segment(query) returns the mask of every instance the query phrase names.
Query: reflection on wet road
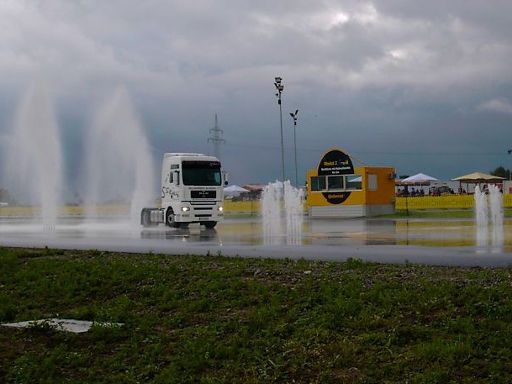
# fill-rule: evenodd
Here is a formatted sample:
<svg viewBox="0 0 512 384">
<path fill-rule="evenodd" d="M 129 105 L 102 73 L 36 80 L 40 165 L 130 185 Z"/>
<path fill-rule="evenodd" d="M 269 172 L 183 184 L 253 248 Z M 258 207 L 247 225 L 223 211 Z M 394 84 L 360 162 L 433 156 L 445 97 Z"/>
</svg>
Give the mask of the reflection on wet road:
<svg viewBox="0 0 512 384">
<path fill-rule="evenodd" d="M 352 256 L 368 260 L 386 262 L 402 262 L 406 261 L 436 264 L 481 265 L 508 265 L 512 260 L 512 220 L 505 220 L 502 232 L 497 234 L 490 227 L 487 233 L 478 232 L 473 220 L 453 220 L 413 219 L 409 220 L 373 219 L 317 219 L 304 221 L 301 237 L 297 239 L 285 234 L 264 235 L 260 218 L 228 219 L 218 225 L 217 230 L 207 230 L 202 227 L 191 225 L 189 229 L 172 229 L 162 226 L 145 229 L 125 222 L 106 219 L 92 222 L 77 218 L 62 219 L 54 228 L 42 228 L 40 223 L 19 219 L 1 218 L 0 223 L 0 246 L 43 246 L 67 248 L 112 250 L 132 252 L 154 252 L 183 254 L 192 253 L 249 256 L 304 258 L 331 260 L 342 260 Z"/>
</svg>

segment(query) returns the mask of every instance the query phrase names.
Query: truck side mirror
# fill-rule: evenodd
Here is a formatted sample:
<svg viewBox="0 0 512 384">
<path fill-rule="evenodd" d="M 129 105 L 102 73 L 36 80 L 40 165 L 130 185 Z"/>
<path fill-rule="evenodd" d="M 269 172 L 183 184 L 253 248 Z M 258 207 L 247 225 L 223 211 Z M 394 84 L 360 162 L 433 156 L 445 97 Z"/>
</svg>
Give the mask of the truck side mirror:
<svg viewBox="0 0 512 384">
<path fill-rule="evenodd" d="M 224 181 L 224 185 L 228 185 L 229 181 L 228 180 L 228 173 L 224 172 L 223 175 Z"/>
<path fill-rule="evenodd" d="M 179 176 L 180 172 L 178 171 L 173 172 L 175 173 L 175 181 L 176 185 L 180 185 L 180 176 L 179 178 L 180 174 Z"/>
</svg>

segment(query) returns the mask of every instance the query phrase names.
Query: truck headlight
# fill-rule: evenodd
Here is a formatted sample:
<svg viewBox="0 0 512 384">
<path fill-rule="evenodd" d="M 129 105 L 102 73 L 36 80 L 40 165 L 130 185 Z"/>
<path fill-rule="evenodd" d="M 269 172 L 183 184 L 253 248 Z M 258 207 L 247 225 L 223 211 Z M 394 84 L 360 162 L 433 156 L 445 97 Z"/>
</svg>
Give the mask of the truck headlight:
<svg viewBox="0 0 512 384">
<path fill-rule="evenodd" d="M 186 206 L 184 206 L 180 209 L 184 212 L 186 212 L 190 211 L 190 208 Z"/>
<path fill-rule="evenodd" d="M 221 206 L 219 206 L 218 209 L 219 212 L 223 212 L 223 207 Z"/>
</svg>

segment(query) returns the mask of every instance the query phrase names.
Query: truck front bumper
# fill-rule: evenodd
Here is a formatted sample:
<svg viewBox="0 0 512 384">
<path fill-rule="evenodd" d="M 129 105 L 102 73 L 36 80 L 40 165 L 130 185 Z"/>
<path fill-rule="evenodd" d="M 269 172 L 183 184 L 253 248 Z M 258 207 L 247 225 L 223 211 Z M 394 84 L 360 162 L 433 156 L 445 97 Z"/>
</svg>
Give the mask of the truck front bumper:
<svg viewBox="0 0 512 384">
<path fill-rule="evenodd" d="M 204 222 L 213 221 L 217 222 L 223 220 L 224 215 L 223 208 L 222 204 L 208 205 L 201 205 L 195 204 L 193 205 L 183 205 L 189 209 L 187 211 L 181 210 L 175 213 L 175 221 L 185 223 L 199 223 Z"/>
</svg>

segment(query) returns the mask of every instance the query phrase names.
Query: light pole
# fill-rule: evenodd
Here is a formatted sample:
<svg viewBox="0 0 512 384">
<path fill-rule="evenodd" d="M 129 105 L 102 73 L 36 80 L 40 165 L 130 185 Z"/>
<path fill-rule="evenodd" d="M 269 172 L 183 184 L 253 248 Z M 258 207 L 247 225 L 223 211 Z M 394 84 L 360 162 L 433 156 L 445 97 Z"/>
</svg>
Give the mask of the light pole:
<svg viewBox="0 0 512 384">
<path fill-rule="evenodd" d="M 281 145 L 281 169 L 282 167 L 281 174 L 282 180 L 284 183 L 285 179 L 285 175 L 284 154 L 284 141 L 283 132 L 282 109 L 281 96 L 283 89 L 284 91 L 284 86 L 282 83 L 282 78 L 280 77 L 275 77 L 275 81 L 274 84 L 278 93 L 275 94 L 278 99 L 278 103 L 280 112 L 280 123 Z"/>
<path fill-rule="evenodd" d="M 509 172 L 509 180 L 512 181 L 512 168 Z M 510 150 L 507 150 L 507 152 L 509 155 L 512 154 L 512 149 L 508 149 Z"/>
<path fill-rule="evenodd" d="M 299 187 L 298 182 L 298 175 L 297 156 L 296 136 L 296 130 L 298 115 L 298 109 L 296 109 L 295 113 L 290 113 L 291 118 L 292 117 L 294 125 L 294 147 L 295 167 L 295 185 L 297 188 Z"/>
</svg>

